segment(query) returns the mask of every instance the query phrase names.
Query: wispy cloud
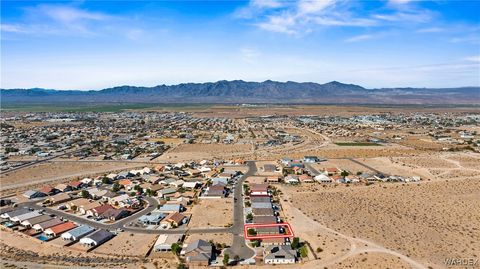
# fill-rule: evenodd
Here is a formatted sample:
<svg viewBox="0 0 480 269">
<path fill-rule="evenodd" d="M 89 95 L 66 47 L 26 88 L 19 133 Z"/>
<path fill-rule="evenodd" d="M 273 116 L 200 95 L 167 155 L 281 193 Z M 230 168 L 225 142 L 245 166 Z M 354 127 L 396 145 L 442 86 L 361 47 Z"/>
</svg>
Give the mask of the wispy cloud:
<svg viewBox="0 0 480 269">
<path fill-rule="evenodd" d="M 254 25 L 264 30 L 292 35 L 299 35 L 307 33 L 316 27 L 325 27 L 346 26 L 361 27 L 372 26 L 376 24 L 375 20 L 370 18 L 353 16 L 347 9 L 348 9 L 343 0 L 325 0 L 321 1 L 301 0 L 300 1 L 284 2 L 279 3 L 264 5 L 259 9 L 252 10 L 250 9 L 256 5 L 257 1 L 250 2 L 248 6 L 237 11 L 237 14 L 245 15 L 246 14 L 250 15 L 255 11 L 257 16 L 237 16 L 244 19 L 252 19 Z"/>
<path fill-rule="evenodd" d="M 474 56 L 470 56 L 463 59 L 470 62 L 475 62 L 480 63 L 480 55 L 476 55 Z"/>
<path fill-rule="evenodd" d="M 419 33 L 435 33 L 444 32 L 445 30 L 444 28 L 436 27 L 430 27 L 426 28 L 422 28 L 417 30 L 416 32 Z"/>
<path fill-rule="evenodd" d="M 251 48 L 241 48 L 240 51 L 241 60 L 249 64 L 256 63 L 261 54 L 258 50 Z"/>
<path fill-rule="evenodd" d="M 24 15 L 22 20 L 12 23 L 2 23 L 1 31 L 5 33 L 28 34 L 40 36 L 46 34 L 75 36 L 89 36 L 97 34 L 104 24 L 117 22 L 121 19 L 101 12 L 91 11 L 72 4 L 42 4 L 24 8 Z"/>
<path fill-rule="evenodd" d="M 354 36 L 345 40 L 345 42 L 350 43 L 362 41 L 367 40 L 374 38 L 374 35 L 366 34 L 362 35 L 360 35 Z"/>
</svg>

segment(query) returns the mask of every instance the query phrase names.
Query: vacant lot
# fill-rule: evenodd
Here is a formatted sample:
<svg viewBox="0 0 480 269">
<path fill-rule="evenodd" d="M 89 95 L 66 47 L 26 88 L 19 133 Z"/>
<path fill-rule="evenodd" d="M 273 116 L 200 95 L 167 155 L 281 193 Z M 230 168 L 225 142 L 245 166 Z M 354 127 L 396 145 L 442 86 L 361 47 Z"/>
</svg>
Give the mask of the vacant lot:
<svg viewBox="0 0 480 269">
<path fill-rule="evenodd" d="M 172 150 L 168 152 L 156 159 L 158 161 L 180 161 L 197 160 L 219 158 L 233 158 L 240 157 L 248 153 L 252 150 L 250 145 L 240 144 L 180 144 Z"/>
<path fill-rule="evenodd" d="M 220 199 L 200 199 L 198 204 L 194 205 L 190 212 L 192 215 L 188 228 L 197 228 L 220 227 L 225 227 L 233 223 L 233 198 L 222 198 Z"/>
<path fill-rule="evenodd" d="M 367 239 L 380 245 L 399 252 L 425 264 L 442 265 L 445 257 L 477 257 L 480 250 L 480 180 L 456 180 L 454 181 L 439 181 L 425 182 L 418 184 L 378 184 L 367 187 L 353 187 L 318 189 L 311 191 L 305 188 L 298 192 L 294 187 L 284 187 L 283 191 L 294 206 L 311 218 L 328 227 L 352 237 Z"/>
<path fill-rule="evenodd" d="M 144 257 L 148 252 L 155 242 L 158 236 L 159 235 L 153 234 L 141 234 L 125 232 L 121 233 L 97 248 L 93 250 L 94 253 L 103 254 L 114 255 L 133 256 Z"/>
<path fill-rule="evenodd" d="M 74 162 L 51 162 L 43 163 L 7 173 L 1 175 L 0 177 L 2 189 L 22 186 L 67 178 L 83 177 L 100 173 L 106 173 L 110 171 L 128 168 L 139 167 L 139 164 L 124 162 L 83 162 L 78 161 Z"/>
</svg>

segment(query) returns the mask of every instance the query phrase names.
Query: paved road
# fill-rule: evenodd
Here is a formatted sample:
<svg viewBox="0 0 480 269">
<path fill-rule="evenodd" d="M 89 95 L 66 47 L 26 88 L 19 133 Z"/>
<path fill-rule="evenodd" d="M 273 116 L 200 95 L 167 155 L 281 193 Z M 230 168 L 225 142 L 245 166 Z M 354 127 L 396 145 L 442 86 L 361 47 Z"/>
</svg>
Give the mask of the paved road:
<svg viewBox="0 0 480 269">
<path fill-rule="evenodd" d="M 243 235 L 244 227 L 244 211 L 243 192 L 242 194 L 243 187 L 243 183 L 247 177 L 251 176 L 255 174 L 257 169 L 254 161 L 247 162 L 248 170 L 237 182 L 234 193 L 234 196 L 236 200 L 234 203 L 234 217 L 233 224 L 230 228 L 230 231 L 233 235 L 233 242 L 231 247 L 229 251 L 230 253 L 230 257 L 233 258 L 236 254 L 242 259 L 248 259 L 254 256 L 254 251 L 247 246 L 245 239 Z"/>
<path fill-rule="evenodd" d="M 374 168 L 363 163 L 352 158 L 346 158 L 353 162 L 358 164 L 370 170 L 380 174 L 387 175 L 387 174 L 380 171 Z"/>
<path fill-rule="evenodd" d="M 313 176 L 317 176 L 317 175 L 321 174 L 319 171 L 312 166 L 311 165 L 310 163 L 305 163 L 306 168 L 310 171 Z"/>
<path fill-rule="evenodd" d="M 20 166 L 4 171 L 1 172 L 2 175 L 7 175 L 11 172 L 15 171 L 34 165 L 45 162 L 50 161 L 56 158 L 67 155 L 68 154 L 74 154 L 82 151 L 83 150 L 88 148 L 90 146 L 85 146 L 75 150 L 71 151 L 65 152 L 61 154 L 49 157 L 44 158 L 44 159 L 32 161 L 28 161 L 28 162 Z"/>
</svg>

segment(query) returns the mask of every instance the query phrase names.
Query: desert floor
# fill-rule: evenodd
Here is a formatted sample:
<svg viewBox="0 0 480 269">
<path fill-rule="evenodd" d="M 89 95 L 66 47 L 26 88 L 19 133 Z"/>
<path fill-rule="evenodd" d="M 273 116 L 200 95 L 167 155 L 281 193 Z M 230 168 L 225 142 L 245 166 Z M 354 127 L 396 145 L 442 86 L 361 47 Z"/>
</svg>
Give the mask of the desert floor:
<svg viewBox="0 0 480 269">
<path fill-rule="evenodd" d="M 233 206 L 233 198 L 222 198 L 218 199 L 199 199 L 197 204 L 193 205 L 193 207 L 188 211 L 184 214 L 192 214 L 191 220 L 188 225 L 188 228 L 197 228 L 220 227 L 225 227 L 233 223 L 233 214 L 232 210 Z"/>
</svg>

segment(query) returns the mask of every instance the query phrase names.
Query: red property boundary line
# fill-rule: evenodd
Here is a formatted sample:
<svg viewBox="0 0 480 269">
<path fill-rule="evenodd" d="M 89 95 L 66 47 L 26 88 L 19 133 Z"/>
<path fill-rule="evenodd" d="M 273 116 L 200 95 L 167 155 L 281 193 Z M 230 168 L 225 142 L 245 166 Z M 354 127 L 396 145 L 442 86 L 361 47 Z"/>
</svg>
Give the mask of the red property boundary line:
<svg viewBox="0 0 480 269">
<path fill-rule="evenodd" d="M 293 237 L 295 236 L 292 228 L 290 224 L 285 222 L 286 223 L 282 223 L 262 224 L 245 224 L 244 227 L 244 237 L 248 240 L 262 239 L 277 238 L 286 238 Z M 252 236 L 248 235 L 248 229 L 252 228 L 269 227 L 282 227 L 280 226 L 284 226 L 288 228 L 289 234 L 277 234 L 267 235 L 269 234 L 264 235 L 260 235 Z"/>
</svg>

